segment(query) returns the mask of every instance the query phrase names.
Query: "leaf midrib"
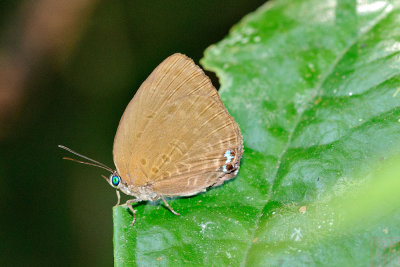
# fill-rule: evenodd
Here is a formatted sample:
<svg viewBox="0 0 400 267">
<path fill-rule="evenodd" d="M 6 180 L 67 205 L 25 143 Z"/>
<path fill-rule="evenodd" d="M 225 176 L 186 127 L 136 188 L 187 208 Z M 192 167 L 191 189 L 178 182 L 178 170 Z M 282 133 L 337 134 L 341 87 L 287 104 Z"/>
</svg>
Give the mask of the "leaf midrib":
<svg viewBox="0 0 400 267">
<path fill-rule="evenodd" d="M 243 261 L 240 266 L 244 266 L 248 261 L 249 252 L 253 246 L 253 241 L 260 226 L 263 211 L 268 204 L 272 194 L 272 190 L 275 184 L 276 178 L 281 166 L 282 162 L 281 162 L 289 147 L 291 143 L 294 133 L 302 119 L 304 112 L 308 109 L 304 109 L 297 117 L 291 131 L 290 132 L 286 144 L 278 158 L 278 166 L 273 174 L 273 178 L 270 186 L 268 190 L 267 197 L 264 206 L 261 208 L 256 220 L 255 227 L 251 236 L 248 242 L 248 246 L 244 255 Z M 333 62 L 328 68 L 327 72 L 323 75 L 313 91 L 312 98 L 311 96 L 306 106 L 308 106 L 313 103 L 326 79 L 331 75 L 338 64 L 347 52 L 356 44 L 359 39 L 369 32 L 381 22 L 385 18 L 394 10 L 385 11 L 389 7 L 386 6 L 381 15 L 374 21 L 371 24 L 365 31 L 360 34 L 351 42 L 338 55 Z"/>
</svg>

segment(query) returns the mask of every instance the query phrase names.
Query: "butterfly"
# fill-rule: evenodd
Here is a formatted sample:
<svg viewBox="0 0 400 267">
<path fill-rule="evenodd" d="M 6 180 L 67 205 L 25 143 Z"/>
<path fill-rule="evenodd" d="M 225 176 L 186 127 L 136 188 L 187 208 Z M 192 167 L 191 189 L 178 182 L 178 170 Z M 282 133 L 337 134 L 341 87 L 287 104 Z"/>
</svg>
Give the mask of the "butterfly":
<svg viewBox="0 0 400 267">
<path fill-rule="evenodd" d="M 125 203 L 132 212 L 133 218 L 131 225 L 135 222 L 136 216 L 132 204 L 136 202 L 162 200 L 167 208 L 174 214 L 180 215 L 171 208 L 165 199 L 167 197 L 191 196 L 206 191 L 206 188 L 219 186 L 237 175 L 243 151 L 243 139 L 238 125 L 230 115 L 221 100 L 216 89 L 200 67 L 185 55 L 177 53 L 168 57 L 159 65 L 154 70 L 142 84 L 122 115 L 114 140 L 113 149 L 113 159 L 117 170 L 112 169 L 104 164 L 76 152 L 64 146 L 58 146 L 90 162 L 86 162 L 69 158 L 63 158 L 102 168 L 112 173 L 108 178 L 103 176 L 110 185 L 116 189 L 118 200 L 117 205 L 121 204 L 119 190 L 127 195 L 135 197 Z"/>
</svg>

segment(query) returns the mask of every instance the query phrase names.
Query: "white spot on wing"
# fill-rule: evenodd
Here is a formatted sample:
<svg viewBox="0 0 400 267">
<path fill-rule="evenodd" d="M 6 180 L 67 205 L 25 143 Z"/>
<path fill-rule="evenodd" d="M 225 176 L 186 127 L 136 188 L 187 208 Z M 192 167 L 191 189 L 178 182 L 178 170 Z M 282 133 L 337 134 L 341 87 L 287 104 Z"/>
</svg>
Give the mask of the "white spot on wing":
<svg viewBox="0 0 400 267">
<path fill-rule="evenodd" d="M 234 160 L 234 156 L 231 155 L 231 151 L 229 150 L 227 150 L 224 155 L 225 158 L 226 156 L 226 160 L 225 163 L 230 163 L 232 160 L 233 158 Z"/>
<path fill-rule="evenodd" d="M 222 171 L 226 173 L 228 172 L 227 169 L 226 165 L 225 165 L 222 167 Z"/>
</svg>

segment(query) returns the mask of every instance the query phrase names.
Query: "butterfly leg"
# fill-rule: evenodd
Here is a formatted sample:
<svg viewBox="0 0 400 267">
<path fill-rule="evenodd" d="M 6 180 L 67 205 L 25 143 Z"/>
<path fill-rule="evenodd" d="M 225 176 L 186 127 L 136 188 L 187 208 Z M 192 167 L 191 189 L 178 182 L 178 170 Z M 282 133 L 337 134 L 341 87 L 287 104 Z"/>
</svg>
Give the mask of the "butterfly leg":
<svg viewBox="0 0 400 267">
<path fill-rule="evenodd" d="M 132 212 L 133 216 L 133 219 L 130 225 L 131 226 L 133 226 L 135 222 L 136 218 L 136 210 L 134 210 L 131 204 L 134 203 L 136 203 L 140 201 L 137 199 L 130 199 L 132 200 L 128 200 L 125 204 Z"/>
<path fill-rule="evenodd" d="M 115 206 L 121 205 L 120 204 L 120 194 L 119 190 L 116 190 L 117 198 L 118 198 L 117 202 Z"/>
<path fill-rule="evenodd" d="M 176 215 L 180 215 L 180 214 L 174 211 L 167 202 L 163 196 L 160 196 L 162 200 L 166 206 L 172 213 Z"/>
</svg>

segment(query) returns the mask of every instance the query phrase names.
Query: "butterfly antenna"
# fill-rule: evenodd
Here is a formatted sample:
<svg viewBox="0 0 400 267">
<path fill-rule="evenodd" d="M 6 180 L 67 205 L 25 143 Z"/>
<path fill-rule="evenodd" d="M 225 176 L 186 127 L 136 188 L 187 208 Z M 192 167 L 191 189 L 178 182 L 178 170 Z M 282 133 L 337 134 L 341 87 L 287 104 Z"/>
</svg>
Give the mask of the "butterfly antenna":
<svg viewBox="0 0 400 267">
<path fill-rule="evenodd" d="M 79 163 L 89 165 L 98 167 L 109 171 L 113 174 L 113 170 L 109 167 L 106 165 L 102 163 L 92 159 L 88 157 L 78 153 L 74 151 L 73 150 L 61 145 L 58 145 L 58 147 L 67 151 L 78 156 L 90 161 L 94 163 L 86 162 L 82 161 L 66 157 L 63 157 L 63 159 L 74 161 Z"/>
<path fill-rule="evenodd" d="M 79 163 L 88 165 L 98 167 L 106 170 L 111 172 L 111 173 L 113 172 L 110 168 L 95 164 L 94 163 L 86 162 L 74 159 L 66 157 L 61 158 L 63 159 L 73 161 Z"/>
</svg>

